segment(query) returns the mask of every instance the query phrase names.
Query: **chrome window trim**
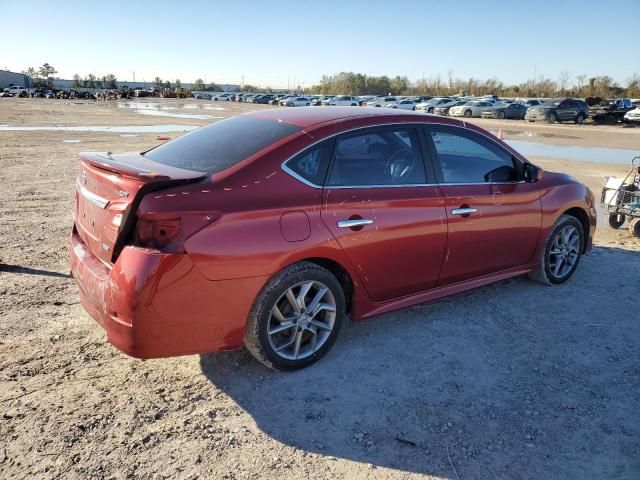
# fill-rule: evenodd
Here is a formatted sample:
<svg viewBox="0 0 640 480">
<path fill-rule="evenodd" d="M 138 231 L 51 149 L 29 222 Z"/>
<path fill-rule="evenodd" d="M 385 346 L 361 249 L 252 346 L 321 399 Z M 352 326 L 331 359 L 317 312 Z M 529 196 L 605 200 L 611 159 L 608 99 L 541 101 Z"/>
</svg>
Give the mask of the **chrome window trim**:
<svg viewBox="0 0 640 480">
<path fill-rule="evenodd" d="M 347 189 L 370 188 L 387 188 L 410 187 L 454 186 L 491 185 L 501 185 L 520 184 L 527 183 L 526 181 L 506 182 L 444 183 L 405 184 L 397 185 L 373 185 L 327 186 L 318 185 L 310 181 L 298 174 L 286 165 L 290 161 L 307 150 L 311 149 L 318 144 L 343 134 L 371 128 L 399 125 L 433 126 L 448 127 L 458 128 L 463 130 L 481 135 L 494 143 L 500 148 L 504 149 L 504 147 L 494 139 L 484 133 L 468 128 L 465 121 L 462 126 L 435 122 L 425 122 L 418 121 L 414 122 L 398 122 L 369 125 L 345 130 L 328 136 L 316 141 L 292 155 L 282 162 L 280 166 L 282 170 L 297 180 L 308 186 L 317 189 Z"/>
</svg>

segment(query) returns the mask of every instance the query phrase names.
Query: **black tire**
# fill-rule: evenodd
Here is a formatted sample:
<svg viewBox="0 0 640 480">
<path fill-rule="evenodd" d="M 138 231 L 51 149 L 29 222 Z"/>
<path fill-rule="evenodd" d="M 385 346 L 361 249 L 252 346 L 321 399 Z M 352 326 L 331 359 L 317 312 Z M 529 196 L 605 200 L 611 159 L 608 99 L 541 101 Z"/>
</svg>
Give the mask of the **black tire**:
<svg viewBox="0 0 640 480">
<path fill-rule="evenodd" d="M 427 111 L 427 113 L 431 113 L 432 114 L 434 113 L 434 109 L 433 107 L 429 107 Z"/>
<path fill-rule="evenodd" d="M 578 124 L 582 124 L 584 122 L 585 118 L 585 116 L 581 113 L 579 113 L 576 118 L 575 123 Z"/>
<path fill-rule="evenodd" d="M 471 110 L 467 110 L 464 112 L 464 116 L 468 118 L 472 117 L 472 112 Z"/>
<path fill-rule="evenodd" d="M 640 218 L 635 218 L 629 222 L 629 230 L 632 235 L 637 238 L 640 238 Z"/>
<path fill-rule="evenodd" d="M 556 114 L 554 112 L 550 112 L 548 115 L 547 119 L 548 123 L 552 124 L 557 122 L 558 119 Z"/>
<path fill-rule="evenodd" d="M 285 371 L 292 371 L 306 367 L 316 362 L 330 350 L 336 340 L 345 317 L 345 294 L 339 282 L 331 272 L 313 263 L 307 262 L 300 262 L 286 268 L 273 276 L 257 296 L 249 315 L 245 333 L 244 342 L 246 347 L 255 358 L 269 368 Z M 268 327 L 273 307 L 288 289 L 304 282 L 311 281 L 320 282 L 329 289 L 335 300 L 335 320 L 329 336 L 319 349 L 303 359 L 287 359 L 276 353 L 269 340 Z"/>
<path fill-rule="evenodd" d="M 498 116 L 497 114 L 498 119 L 505 119 L 505 112 L 498 112 Z"/>
<path fill-rule="evenodd" d="M 611 214 L 608 219 L 608 222 L 611 228 L 615 229 L 619 229 L 624 223 L 626 218 L 625 219 L 625 215 L 621 214 L 622 215 Z"/>
<path fill-rule="evenodd" d="M 554 285 L 566 282 L 574 273 L 579 263 L 585 244 L 585 233 L 582 225 L 578 219 L 572 216 L 563 214 L 559 217 L 546 240 L 539 259 L 539 264 L 537 268 L 529 273 L 529 277 L 536 282 L 546 285 Z M 562 276 L 557 276 L 552 273 L 550 266 L 550 254 L 555 238 L 559 231 L 567 226 L 571 226 L 575 227 L 578 233 L 579 237 L 578 256 L 570 270 Z"/>
</svg>

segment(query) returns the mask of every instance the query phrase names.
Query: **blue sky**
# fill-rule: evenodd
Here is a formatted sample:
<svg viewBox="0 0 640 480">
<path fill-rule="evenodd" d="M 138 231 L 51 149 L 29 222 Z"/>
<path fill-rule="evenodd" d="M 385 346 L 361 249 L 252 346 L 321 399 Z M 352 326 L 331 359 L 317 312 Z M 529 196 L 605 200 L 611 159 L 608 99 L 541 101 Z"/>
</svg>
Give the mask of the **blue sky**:
<svg viewBox="0 0 640 480">
<path fill-rule="evenodd" d="M 190 82 L 199 77 L 222 83 L 248 83 L 280 87 L 295 83 L 307 86 L 318 81 L 323 74 L 351 71 L 374 75 L 406 75 L 412 80 L 441 74 L 444 79 L 450 69 L 455 77 L 484 79 L 494 77 L 506 83 L 521 83 L 536 76 L 556 80 L 564 69 L 574 78 L 582 73 L 588 76 L 606 74 L 623 83 L 634 73 L 640 74 L 640 49 L 637 37 L 640 14 L 640 0 L 598 1 L 417 1 L 396 2 L 371 0 L 309 2 L 284 0 L 211 2 L 194 0 L 184 2 L 144 1 L 78 2 L 0 1 L 0 68 L 18 71 L 47 62 L 55 66 L 62 78 L 93 73 L 99 76 L 111 73 L 124 80 L 150 80 L 156 76 Z"/>
</svg>

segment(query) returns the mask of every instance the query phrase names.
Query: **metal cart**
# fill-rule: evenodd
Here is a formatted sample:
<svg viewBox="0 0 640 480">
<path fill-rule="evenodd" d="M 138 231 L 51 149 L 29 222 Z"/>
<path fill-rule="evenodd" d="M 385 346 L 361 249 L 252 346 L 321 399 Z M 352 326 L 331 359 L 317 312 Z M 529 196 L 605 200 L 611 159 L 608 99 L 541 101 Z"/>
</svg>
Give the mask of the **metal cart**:
<svg viewBox="0 0 640 480">
<path fill-rule="evenodd" d="M 620 179 L 615 177 L 605 177 L 601 200 L 606 215 L 608 215 L 609 225 L 615 229 L 620 228 L 628 219 L 629 225 L 629 229 L 633 236 L 640 238 L 640 155 L 632 159 L 632 168 L 624 179 Z"/>
</svg>

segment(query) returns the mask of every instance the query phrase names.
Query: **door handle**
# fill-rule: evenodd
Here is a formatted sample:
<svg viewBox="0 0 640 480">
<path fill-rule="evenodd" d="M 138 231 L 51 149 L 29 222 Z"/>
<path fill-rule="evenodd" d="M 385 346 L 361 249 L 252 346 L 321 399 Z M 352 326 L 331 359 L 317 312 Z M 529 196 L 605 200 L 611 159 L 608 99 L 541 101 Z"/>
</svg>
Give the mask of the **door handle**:
<svg viewBox="0 0 640 480">
<path fill-rule="evenodd" d="M 373 220 L 369 219 L 351 219 L 349 220 L 342 220 L 337 222 L 337 226 L 340 228 L 348 228 L 361 227 L 361 226 L 373 224 Z"/>
<path fill-rule="evenodd" d="M 477 212 L 477 208 L 457 208 L 451 210 L 452 215 L 460 215 L 464 216 L 465 215 L 469 215 Z"/>
</svg>

